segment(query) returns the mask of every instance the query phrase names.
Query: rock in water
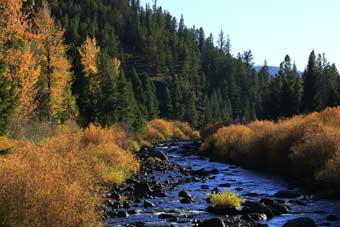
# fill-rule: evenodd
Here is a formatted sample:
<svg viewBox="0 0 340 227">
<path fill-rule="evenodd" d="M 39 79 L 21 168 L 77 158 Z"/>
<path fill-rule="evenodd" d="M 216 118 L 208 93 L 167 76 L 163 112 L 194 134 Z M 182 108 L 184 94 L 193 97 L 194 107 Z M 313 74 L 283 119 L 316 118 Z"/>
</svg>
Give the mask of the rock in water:
<svg viewBox="0 0 340 227">
<path fill-rule="evenodd" d="M 145 200 L 144 203 L 144 207 L 147 208 L 151 208 L 156 206 L 151 202 L 146 200 Z"/>
<path fill-rule="evenodd" d="M 290 220 L 283 225 L 283 227 L 316 227 L 316 225 L 313 219 L 306 217 L 302 217 L 304 218 L 299 218 Z"/>
<path fill-rule="evenodd" d="M 327 220 L 330 221 L 337 221 L 340 219 L 335 215 L 329 215 L 328 217 L 327 215 Z"/>
<path fill-rule="evenodd" d="M 225 225 L 222 219 L 218 218 L 215 218 L 211 219 L 204 221 L 200 224 L 199 223 L 199 227 L 225 227 Z"/>
<path fill-rule="evenodd" d="M 118 217 L 122 217 L 125 218 L 129 217 L 129 214 L 127 212 L 123 211 L 119 211 L 117 214 Z"/>
<path fill-rule="evenodd" d="M 281 191 L 277 192 L 274 196 L 277 198 L 296 198 L 301 196 L 301 193 L 300 193 L 296 191 L 286 190 Z"/>
<path fill-rule="evenodd" d="M 264 204 L 256 202 L 248 201 L 246 201 L 242 210 L 243 212 L 248 214 L 251 213 L 261 213 L 266 214 L 267 217 L 270 218 L 274 217 L 274 215 L 272 211 L 269 207 Z"/>
<path fill-rule="evenodd" d="M 147 154 L 153 157 L 158 158 L 160 158 L 158 159 L 165 161 L 163 160 L 168 160 L 168 157 L 162 152 L 154 149 L 150 149 L 152 150 L 147 151 Z"/>
<path fill-rule="evenodd" d="M 187 192 L 183 190 L 184 191 L 180 191 L 178 196 L 180 197 L 187 198 L 191 198 L 191 195 Z"/>
<path fill-rule="evenodd" d="M 135 184 L 134 193 L 137 196 L 146 196 L 152 193 L 152 191 L 148 183 L 144 182 L 139 182 Z"/>
</svg>

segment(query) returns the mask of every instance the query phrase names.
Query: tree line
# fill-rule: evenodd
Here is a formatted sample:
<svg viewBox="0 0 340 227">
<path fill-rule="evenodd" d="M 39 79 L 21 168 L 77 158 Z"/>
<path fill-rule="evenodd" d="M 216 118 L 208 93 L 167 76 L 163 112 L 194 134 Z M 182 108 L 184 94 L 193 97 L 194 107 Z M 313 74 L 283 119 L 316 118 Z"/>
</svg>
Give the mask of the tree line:
<svg viewBox="0 0 340 227">
<path fill-rule="evenodd" d="M 288 55 L 284 59 L 276 76 L 270 76 L 266 62 L 259 72 L 255 70 L 251 51 L 246 51 L 235 56 L 231 54 L 231 40 L 221 32 L 216 43 L 212 35 L 206 36 L 203 28 L 187 28 L 182 17 L 178 20 L 156 4 L 141 6 L 138 0 L 92 0 L 78 1 L 74 0 L 62 1 L 55 0 L 41 1 L 0 0 L 0 13 L 5 16 L 0 19 L 0 78 L 0 115 L 4 130 L 8 128 L 11 118 L 24 119 L 36 118 L 63 122 L 71 118 L 77 120 L 79 124 L 85 127 L 92 123 L 106 127 L 118 123 L 133 132 L 137 132 L 143 128 L 146 120 L 161 118 L 186 121 L 197 128 L 210 124 L 233 121 L 246 122 L 257 119 L 275 119 L 321 110 L 328 106 L 337 106 L 340 102 L 340 77 L 335 65 L 329 63 L 324 55 L 317 55 L 313 51 L 310 55 L 307 66 L 302 76 L 298 72 L 294 63 Z"/>
</svg>

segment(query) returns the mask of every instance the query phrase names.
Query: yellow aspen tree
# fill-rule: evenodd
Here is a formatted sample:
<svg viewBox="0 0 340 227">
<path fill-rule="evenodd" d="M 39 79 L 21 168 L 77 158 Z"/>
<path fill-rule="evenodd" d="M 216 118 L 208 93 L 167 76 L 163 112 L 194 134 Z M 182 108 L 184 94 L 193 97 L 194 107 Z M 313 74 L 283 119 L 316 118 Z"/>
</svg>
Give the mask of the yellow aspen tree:
<svg viewBox="0 0 340 227">
<path fill-rule="evenodd" d="M 29 20 L 31 10 L 26 11 L 29 13 L 23 13 L 22 7 L 25 0 L 0 0 L 0 61 L 3 60 L 8 63 L 8 69 L 6 73 L 7 77 L 15 83 L 18 89 L 17 90 L 20 94 L 19 104 L 16 111 L 17 118 L 21 119 L 25 119 L 32 116 L 37 105 L 36 101 L 37 93 L 37 88 L 36 90 L 40 69 L 39 62 L 33 54 L 33 42 L 37 38 L 32 32 L 32 24 L 30 18 Z M 3 45 L 9 43 L 12 45 Z"/>
<path fill-rule="evenodd" d="M 55 20 L 51 15 L 51 12 L 47 2 L 43 1 L 42 6 L 35 16 L 34 23 L 39 39 L 37 47 L 40 58 L 41 72 L 39 80 L 39 97 L 40 101 L 39 110 L 40 114 L 48 118 L 59 119 L 65 117 L 60 115 L 69 115 L 74 112 L 75 101 L 71 93 L 71 83 L 72 81 L 71 64 L 67 58 L 66 52 L 68 48 L 64 43 L 64 30 L 56 25 Z"/>
</svg>

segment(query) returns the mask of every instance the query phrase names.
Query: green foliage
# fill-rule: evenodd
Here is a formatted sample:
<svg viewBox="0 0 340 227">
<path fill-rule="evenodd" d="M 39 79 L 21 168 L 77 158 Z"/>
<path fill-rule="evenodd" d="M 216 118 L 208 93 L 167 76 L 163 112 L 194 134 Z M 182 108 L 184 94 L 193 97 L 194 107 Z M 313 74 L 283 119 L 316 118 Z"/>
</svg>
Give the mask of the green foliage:
<svg viewBox="0 0 340 227">
<path fill-rule="evenodd" d="M 17 106 L 19 97 L 18 97 L 16 88 L 13 82 L 8 79 L 5 74 L 6 69 L 6 65 L 5 63 L 1 61 L 0 64 L 0 136 L 5 135 L 9 129 L 12 119 L 13 121 L 13 116 L 15 112 L 16 106 Z"/>
<path fill-rule="evenodd" d="M 203 28 L 196 29 L 186 27 L 183 16 L 177 24 L 177 19 L 156 5 L 141 7 L 138 0 L 94 0 L 82 1 L 71 0 L 67 1 L 50 1 L 53 14 L 66 30 L 65 38 L 70 47 L 69 55 L 72 60 L 76 78 L 73 87 L 80 113 L 80 121 L 85 125 L 89 122 L 99 122 L 103 125 L 110 125 L 114 122 L 121 121 L 122 117 L 114 116 L 116 95 L 117 75 L 111 78 L 110 60 L 100 63 L 98 79 L 109 82 L 92 93 L 88 91 L 92 78 L 84 75 L 77 49 L 84 41 L 87 36 L 96 38 L 98 46 L 105 50 L 108 59 L 119 58 L 122 64 L 121 71 L 126 73 L 126 80 L 131 82 L 133 95 L 139 110 L 127 118 L 154 119 L 160 116 L 169 119 L 188 121 L 195 127 L 203 127 L 210 123 L 228 122 L 232 120 L 246 122 L 258 119 L 277 119 L 305 112 L 321 110 L 328 106 L 336 106 L 340 104 L 340 77 L 335 65 L 330 65 L 322 54 L 318 57 L 312 52 L 302 79 L 289 56 L 286 56 L 277 75 L 270 75 L 267 64 L 258 72 L 254 71 L 252 51 L 248 50 L 235 56 L 231 55 L 231 42 L 228 36 L 221 32 L 218 38 L 218 46 L 216 46 L 212 35 L 206 37 Z M 125 119 L 123 124 L 131 125 L 131 121 Z M 134 108 L 130 104 L 130 111 Z"/>
</svg>

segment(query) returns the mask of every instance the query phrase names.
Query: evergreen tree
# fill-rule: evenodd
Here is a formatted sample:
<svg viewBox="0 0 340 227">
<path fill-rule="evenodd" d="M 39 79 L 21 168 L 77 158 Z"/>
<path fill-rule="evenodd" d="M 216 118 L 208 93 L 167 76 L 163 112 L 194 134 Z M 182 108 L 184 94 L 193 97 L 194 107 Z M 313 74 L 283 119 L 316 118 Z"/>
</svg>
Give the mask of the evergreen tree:
<svg viewBox="0 0 340 227">
<path fill-rule="evenodd" d="M 147 96 L 146 98 L 147 93 L 145 91 L 141 80 L 138 74 L 135 69 L 134 67 L 132 70 L 131 76 L 130 76 L 134 92 L 136 100 L 140 110 L 141 114 L 147 118 L 148 118 L 148 110 L 146 105 L 147 101 Z"/>
<path fill-rule="evenodd" d="M 142 122 L 144 121 L 141 116 L 134 95 L 130 81 L 127 81 L 123 72 L 122 71 L 116 79 L 116 96 L 114 97 L 115 101 L 115 106 L 114 115 L 116 122 L 121 124 L 122 126 L 131 131 L 139 131 L 143 124 L 138 123 L 138 121 Z"/>
<path fill-rule="evenodd" d="M 144 73 L 144 74 L 141 75 L 141 79 L 143 88 L 145 95 L 146 100 L 144 100 L 144 104 L 147 110 L 146 117 L 148 120 L 157 118 L 159 115 L 159 105 L 158 100 L 156 96 L 156 89 L 154 84 L 151 80 L 148 75 Z"/>
<path fill-rule="evenodd" d="M 318 84 L 318 75 L 316 61 L 316 56 L 314 51 L 312 51 L 309 57 L 308 64 L 306 70 L 304 71 L 303 78 L 304 83 L 303 96 L 303 111 L 307 113 L 316 110 L 318 105 L 319 105 L 318 100 L 317 94 Z"/>
<path fill-rule="evenodd" d="M 302 87 L 302 83 L 298 74 L 295 64 L 292 65 L 290 57 L 287 55 L 285 58 L 284 62 L 281 63 L 280 68 L 279 76 L 282 77 L 283 81 L 281 95 L 281 108 L 280 115 L 286 117 L 290 117 L 299 113 L 300 109 Z"/>
<path fill-rule="evenodd" d="M 171 95 L 169 89 L 166 87 L 164 90 L 164 104 L 165 102 L 164 116 L 168 119 L 173 119 L 173 111 L 174 111 L 173 107 L 173 103 Z"/>
<path fill-rule="evenodd" d="M 11 81 L 5 76 L 6 68 L 6 64 L 2 61 L 0 61 L 0 136 L 2 136 L 6 134 L 9 128 L 17 106 L 18 104 L 19 96 L 17 95 L 17 91 L 15 86 L 12 81 Z"/>
</svg>

